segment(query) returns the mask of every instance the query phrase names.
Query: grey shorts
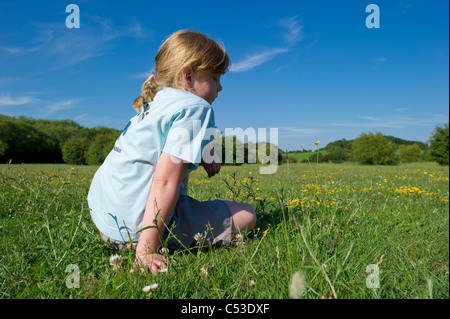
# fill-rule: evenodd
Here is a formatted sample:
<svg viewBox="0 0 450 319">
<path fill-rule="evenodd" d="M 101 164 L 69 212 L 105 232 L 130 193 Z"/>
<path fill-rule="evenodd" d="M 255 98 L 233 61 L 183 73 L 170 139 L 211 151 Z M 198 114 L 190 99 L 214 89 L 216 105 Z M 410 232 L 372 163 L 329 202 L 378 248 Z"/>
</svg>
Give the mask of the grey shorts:
<svg viewBox="0 0 450 319">
<path fill-rule="evenodd" d="M 225 202 L 220 200 L 208 201 L 199 201 L 187 195 L 181 195 L 178 200 L 176 207 L 168 226 L 164 233 L 164 239 L 168 238 L 167 247 L 170 251 L 184 247 L 189 248 L 200 244 L 205 245 L 226 245 L 230 243 L 232 230 L 232 215 L 228 206 Z M 131 249 L 131 244 L 128 242 L 121 241 L 110 238 L 100 232 L 102 239 L 111 244 L 116 250 Z M 134 246 L 138 242 L 133 242 Z"/>
</svg>

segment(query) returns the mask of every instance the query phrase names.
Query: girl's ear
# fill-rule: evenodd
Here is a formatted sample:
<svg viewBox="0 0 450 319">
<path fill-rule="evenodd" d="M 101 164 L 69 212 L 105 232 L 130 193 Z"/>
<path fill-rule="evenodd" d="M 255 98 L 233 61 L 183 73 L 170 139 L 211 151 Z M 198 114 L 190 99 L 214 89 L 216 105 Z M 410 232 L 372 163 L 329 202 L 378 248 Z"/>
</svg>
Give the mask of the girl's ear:
<svg viewBox="0 0 450 319">
<path fill-rule="evenodd" d="M 183 88 L 187 90 L 193 88 L 193 74 L 194 72 L 191 66 L 189 65 L 182 69 L 181 76 L 181 80 Z"/>
</svg>

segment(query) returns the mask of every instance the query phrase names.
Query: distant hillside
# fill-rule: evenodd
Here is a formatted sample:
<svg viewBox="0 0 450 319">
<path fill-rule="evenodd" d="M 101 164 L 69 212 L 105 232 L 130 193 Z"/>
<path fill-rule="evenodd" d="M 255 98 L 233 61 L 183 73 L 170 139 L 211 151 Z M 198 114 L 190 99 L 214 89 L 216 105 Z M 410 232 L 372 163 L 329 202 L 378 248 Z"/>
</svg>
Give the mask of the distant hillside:
<svg viewBox="0 0 450 319">
<path fill-rule="evenodd" d="M 112 148 L 116 139 L 121 134 L 119 130 L 104 127 L 86 128 L 71 120 L 38 120 L 27 117 L 11 117 L 0 114 L 0 163 L 6 163 L 12 161 L 12 163 L 60 163 L 65 162 L 71 164 L 88 164 L 97 165 L 101 163 Z"/>
<path fill-rule="evenodd" d="M 324 147 L 318 150 L 310 151 L 299 150 L 295 151 L 283 152 L 283 163 L 287 160 L 291 162 L 316 162 L 317 160 L 320 162 L 328 162 L 339 163 L 353 161 L 353 151 L 352 147 L 355 140 L 340 139 L 329 143 Z M 392 136 L 384 136 L 386 140 L 394 144 L 396 157 L 399 155 L 399 149 L 402 146 L 411 146 L 416 145 L 420 150 L 420 154 L 418 157 L 423 160 L 425 158 L 428 145 L 422 142 L 406 140 Z M 318 151 L 320 155 L 316 155 Z"/>
<path fill-rule="evenodd" d="M 105 159 L 121 132 L 118 130 L 105 127 L 86 128 L 71 120 L 38 120 L 27 117 L 11 117 L 0 114 L 0 163 L 11 162 L 16 163 L 59 163 L 100 165 Z M 319 162 L 328 162 L 339 163 L 354 160 L 352 146 L 355 140 L 340 139 L 330 143 L 319 150 L 311 151 L 300 150 L 285 152 L 276 145 L 263 142 L 263 147 L 258 147 L 259 144 L 244 143 L 235 137 L 222 137 L 222 155 L 224 163 L 230 163 L 234 164 L 247 163 L 249 158 L 261 159 L 258 152 L 266 146 L 266 161 L 273 157 L 278 157 L 278 162 L 282 163 L 288 160 L 295 162 L 316 162 L 318 158 L 316 152 L 319 151 Z M 406 140 L 392 136 L 384 136 L 385 139 L 394 145 L 395 156 L 399 156 L 399 150 L 414 146 L 416 155 L 420 160 L 424 160 L 429 146 L 423 142 Z M 226 153 L 225 148 L 226 143 L 233 146 L 233 157 L 225 158 Z"/>
</svg>

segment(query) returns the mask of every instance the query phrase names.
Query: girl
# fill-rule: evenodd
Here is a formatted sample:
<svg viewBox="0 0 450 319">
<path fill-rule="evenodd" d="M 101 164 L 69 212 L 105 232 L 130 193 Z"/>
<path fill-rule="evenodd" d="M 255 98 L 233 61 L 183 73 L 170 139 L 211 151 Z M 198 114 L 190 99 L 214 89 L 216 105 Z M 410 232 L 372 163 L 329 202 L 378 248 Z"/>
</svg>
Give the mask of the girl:
<svg viewBox="0 0 450 319">
<path fill-rule="evenodd" d="M 198 233 L 203 235 L 202 241 L 212 244 L 219 243 L 228 244 L 232 235 L 253 228 L 256 222 L 255 208 L 248 204 L 220 200 L 200 202 L 187 195 L 188 175 L 201 163 L 210 178 L 219 172 L 221 167 L 219 157 L 213 153 L 208 155 L 208 160 L 203 160 L 202 154 L 214 128 L 214 114 L 211 105 L 221 90 L 220 78 L 229 68 L 229 58 L 223 47 L 199 32 L 188 30 L 181 30 L 171 35 L 161 46 L 155 58 L 155 71 L 143 84 L 141 97 L 137 98 L 133 105 L 140 113 L 131 119 L 107 157 L 94 176 L 89 192 L 88 200 L 92 218 L 103 239 L 120 249 L 134 243 L 136 247 L 136 267 L 157 274 L 158 268 L 166 266 L 164 256 L 157 253 L 160 242 L 157 232 L 168 235 L 165 225 L 174 226 L 173 234 L 185 234 L 169 241 L 168 246 L 172 249 L 194 245 L 199 238 Z M 145 228 L 156 224 L 157 228 Z"/>
</svg>

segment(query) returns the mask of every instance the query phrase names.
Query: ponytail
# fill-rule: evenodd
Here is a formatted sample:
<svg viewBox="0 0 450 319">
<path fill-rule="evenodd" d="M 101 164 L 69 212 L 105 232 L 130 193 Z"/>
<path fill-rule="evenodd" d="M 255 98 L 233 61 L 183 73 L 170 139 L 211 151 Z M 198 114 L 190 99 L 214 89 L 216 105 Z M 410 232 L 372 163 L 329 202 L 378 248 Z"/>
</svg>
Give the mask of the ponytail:
<svg viewBox="0 0 450 319">
<path fill-rule="evenodd" d="M 156 81 L 156 75 L 152 73 L 143 84 L 142 89 L 142 95 L 145 103 L 151 102 L 155 96 L 158 90 L 159 86 Z"/>
<path fill-rule="evenodd" d="M 133 107 L 137 112 L 141 112 L 142 105 L 148 103 L 152 101 L 158 90 L 158 86 L 156 82 L 156 76 L 152 73 L 143 84 L 142 89 L 142 95 L 136 98 L 133 103 Z"/>
<path fill-rule="evenodd" d="M 144 100 L 142 96 L 137 97 L 134 101 L 132 107 L 138 112 L 140 112 L 142 108 L 143 103 L 144 105 Z"/>
</svg>

